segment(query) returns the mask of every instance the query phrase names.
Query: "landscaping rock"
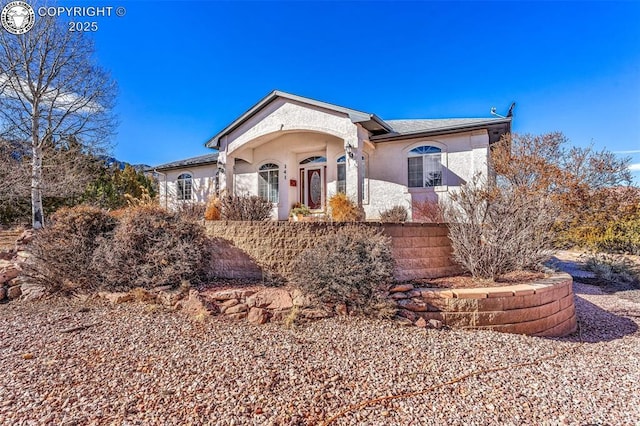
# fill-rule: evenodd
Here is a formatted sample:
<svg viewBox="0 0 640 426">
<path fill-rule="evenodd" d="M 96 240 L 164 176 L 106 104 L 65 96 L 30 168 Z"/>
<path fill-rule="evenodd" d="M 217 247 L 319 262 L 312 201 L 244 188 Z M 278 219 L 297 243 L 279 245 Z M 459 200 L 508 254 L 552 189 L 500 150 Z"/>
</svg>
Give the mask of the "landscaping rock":
<svg viewBox="0 0 640 426">
<path fill-rule="evenodd" d="M 248 311 L 248 307 L 247 304 L 244 304 L 240 303 L 229 307 L 225 309 L 224 314 L 229 315 Z"/>
<path fill-rule="evenodd" d="M 415 323 L 416 326 L 422 328 L 426 328 L 427 326 L 427 321 L 423 318 L 419 318 Z"/>
<path fill-rule="evenodd" d="M 269 313 L 264 309 L 255 307 L 250 309 L 247 319 L 249 323 L 257 325 L 263 324 L 269 321 Z"/>
<path fill-rule="evenodd" d="M 0 301 L 3 301 L 7 296 L 7 290 L 5 288 L 0 286 Z"/>
<path fill-rule="evenodd" d="M 441 329 L 443 325 L 442 321 L 441 321 L 434 319 L 430 319 L 428 322 L 428 326 L 431 328 L 437 329 Z"/>
<path fill-rule="evenodd" d="M 185 297 L 185 293 L 180 289 L 174 289 L 170 286 L 164 286 L 170 288 L 167 290 L 161 290 L 157 292 L 157 300 L 163 305 L 168 307 L 172 307 L 176 305 L 179 301 Z"/>
<path fill-rule="evenodd" d="M 393 286 L 389 291 L 393 293 L 396 292 L 404 292 L 415 289 L 413 288 L 415 287 L 411 284 L 400 284 Z"/>
<path fill-rule="evenodd" d="M 247 312 L 241 312 L 237 313 L 226 315 L 227 318 L 234 320 L 242 320 L 246 318 L 247 318 L 248 314 Z"/>
<path fill-rule="evenodd" d="M 429 309 L 426 303 L 419 300 L 413 299 L 404 299 L 398 301 L 398 305 L 403 308 L 415 312 L 425 312 Z"/>
<path fill-rule="evenodd" d="M 217 311 L 217 306 L 203 298 L 196 290 L 190 290 L 187 298 L 181 300 L 176 303 L 175 308 L 183 311 L 188 314 L 196 317 L 202 315 L 208 316 Z"/>
<path fill-rule="evenodd" d="M 228 308 L 239 304 L 241 302 L 237 299 L 231 299 L 227 300 L 220 305 L 223 307 Z"/>
<path fill-rule="evenodd" d="M 348 312 L 347 305 L 343 303 L 340 303 L 335 305 L 335 311 L 338 315 L 345 316 L 349 313 Z"/>
<path fill-rule="evenodd" d="M 14 287 L 9 287 L 7 290 L 7 297 L 10 301 L 16 299 L 22 295 L 21 287 L 19 286 L 12 286 Z"/>
<path fill-rule="evenodd" d="M 271 310 L 284 309 L 288 309 L 293 307 L 293 300 L 290 293 L 286 289 L 268 288 L 259 291 L 246 299 L 248 307 L 266 308 Z"/>
<path fill-rule="evenodd" d="M 305 295 L 298 289 L 294 289 L 292 293 L 292 300 L 293 306 L 303 307 L 307 307 L 312 305 L 312 301 L 310 297 L 306 295 Z"/>
<path fill-rule="evenodd" d="M 390 297 L 395 300 L 408 298 L 408 296 L 406 293 L 402 292 L 391 293 Z"/>
<path fill-rule="evenodd" d="M 417 315 L 417 314 L 411 311 L 404 309 L 399 309 L 397 315 L 407 319 L 413 322 L 416 321 Z"/>
<path fill-rule="evenodd" d="M 15 265 L 11 262 L 7 262 L 10 264 L 6 266 L 0 266 L 0 285 L 4 284 L 17 277 L 20 273 L 20 269 Z M 5 260 L 1 262 L 6 262 Z"/>
<path fill-rule="evenodd" d="M 250 296 L 256 293 L 256 290 L 234 289 L 224 290 L 209 292 L 211 291 L 204 292 L 202 293 L 204 297 L 214 300 L 242 299 Z"/>
</svg>

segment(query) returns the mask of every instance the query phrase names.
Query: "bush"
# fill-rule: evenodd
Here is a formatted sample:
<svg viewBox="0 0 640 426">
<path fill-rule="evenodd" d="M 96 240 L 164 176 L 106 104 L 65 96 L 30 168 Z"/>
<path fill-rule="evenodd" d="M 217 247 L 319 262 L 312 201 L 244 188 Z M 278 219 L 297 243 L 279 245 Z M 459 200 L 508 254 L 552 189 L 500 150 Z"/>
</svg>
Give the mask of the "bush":
<svg viewBox="0 0 640 426">
<path fill-rule="evenodd" d="M 596 242 L 596 248 L 603 251 L 614 252 L 624 252 L 636 255 L 640 255 L 640 214 L 638 215 L 609 223 L 605 229 L 604 233 Z"/>
<path fill-rule="evenodd" d="M 182 216 L 168 212 L 160 207 L 147 205 L 128 208 L 121 217 L 112 238 L 103 238 L 93 260 L 93 268 L 99 271 L 103 286 L 110 289 L 128 290 L 136 287 L 149 288 L 165 285 L 177 285 L 184 280 L 196 282 L 203 278 L 208 264 L 209 242 L 205 234 L 204 227 Z"/>
<path fill-rule="evenodd" d="M 184 219 L 192 221 L 198 221 L 203 220 L 205 216 L 206 206 L 204 203 L 192 202 L 188 202 L 186 203 L 181 203 L 178 207 L 176 213 L 179 216 Z"/>
<path fill-rule="evenodd" d="M 418 201 L 414 202 L 412 206 L 412 221 L 416 222 L 435 223 L 443 223 L 444 221 L 443 213 L 442 209 L 440 205 L 437 201 L 431 201 L 427 200 L 422 202 Z"/>
<path fill-rule="evenodd" d="M 206 220 L 221 220 L 220 205 L 220 201 L 217 197 L 213 197 L 209 199 L 209 200 L 206 206 L 204 216 Z"/>
<path fill-rule="evenodd" d="M 477 177 L 461 187 L 460 191 L 450 195 L 450 202 L 444 206 L 444 217 L 449 223 L 449 234 L 452 244 L 454 259 L 471 273 L 475 278 L 494 279 L 501 275 L 518 270 L 535 270 L 540 268 L 542 263 L 550 257 L 553 240 L 552 228 L 556 217 L 556 210 L 549 197 L 524 191 L 514 187 L 499 188 L 492 185 L 481 185 Z"/>
<path fill-rule="evenodd" d="M 352 222 L 362 220 L 362 215 L 355 203 L 349 199 L 347 195 L 341 192 L 332 196 L 329 201 L 331 219 L 337 222 Z"/>
<path fill-rule="evenodd" d="M 391 251 L 391 239 L 372 228 L 360 225 L 351 225 L 338 230 L 336 234 L 320 237 L 316 245 L 303 251 L 293 262 L 293 278 L 298 284 L 303 292 L 314 296 L 322 303 L 345 303 L 354 307 L 364 308 L 374 305 L 380 301 L 378 295 L 379 291 L 386 290 L 392 279 L 394 263 Z"/>
<path fill-rule="evenodd" d="M 585 263 L 585 269 L 594 273 L 598 280 L 605 283 L 634 284 L 638 284 L 639 278 L 637 267 L 628 259 L 623 256 L 618 256 L 600 253 L 588 256 Z"/>
<path fill-rule="evenodd" d="M 37 282 L 44 285 L 48 291 L 53 292 L 71 290 L 78 288 L 95 288 L 100 286 L 98 270 L 94 267 L 93 259 L 101 241 L 110 236 L 118 221 L 103 210 L 87 206 L 77 206 L 70 208 L 63 208 L 57 211 L 51 218 L 50 224 L 38 233 L 30 248 L 31 255 L 25 265 L 25 274 L 31 277 Z"/>
<path fill-rule="evenodd" d="M 398 223 L 402 222 L 406 222 L 408 218 L 408 212 L 406 208 L 399 205 L 397 205 L 385 211 L 380 214 L 380 220 L 383 222 Z"/>
<path fill-rule="evenodd" d="M 261 197 L 245 195 L 239 196 L 229 194 L 225 194 L 220 199 L 220 214 L 222 219 L 240 221 L 261 221 L 270 219 L 273 207 L 273 203 Z"/>
</svg>

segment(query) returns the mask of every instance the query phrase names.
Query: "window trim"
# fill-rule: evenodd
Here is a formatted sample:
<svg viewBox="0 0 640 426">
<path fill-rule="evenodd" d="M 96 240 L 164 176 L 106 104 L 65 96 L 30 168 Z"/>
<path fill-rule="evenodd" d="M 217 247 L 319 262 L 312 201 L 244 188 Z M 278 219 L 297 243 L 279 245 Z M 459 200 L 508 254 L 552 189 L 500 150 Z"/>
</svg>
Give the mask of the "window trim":
<svg viewBox="0 0 640 426">
<path fill-rule="evenodd" d="M 193 173 L 189 171 L 181 172 L 176 179 L 176 198 L 178 202 L 188 202 L 193 201 L 193 183 L 194 179 L 193 177 Z M 186 197 L 186 189 L 184 186 L 181 190 L 181 186 L 185 184 L 188 179 L 189 185 L 189 198 Z"/>
<path fill-rule="evenodd" d="M 433 192 L 443 192 L 448 191 L 448 185 L 446 176 L 446 172 L 448 169 L 448 155 L 447 146 L 440 142 L 429 140 L 425 141 L 418 141 L 408 146 L 403 150 L 404 158 L 403 164 L 405 185 L 408 193 Z M 409 187 L 409 172 L 408 159 L 411 158 L 422 157 L 424 162 L 424 157 L 429 156 L 435 154 L 440 154 L 441 178 L 441 185 L 433 186 L 429 186 Z M 414 154 L 410 151 L 423 146 L 428 146 L 439 149 L 440 152 L 421 154 Z M 424 168 L 422 180 L 424 181 Z"/>
<path fill-rule="evenodd" d="M 370 201 L 369 192 L 369 154 L 363 151 L 362 155 L 362 159 L 364 166 L 363 174 L 362 203 L 364 205 L 368 205 Z M 334 164 L 336 164 L 336 193 L 339 193 L 339 184 L 340 180 L 338 178 L 338 167 L 340 164 L 344 164 L 345 170 L 345 179 L 346 177 L 346 154 L 341 154 L 337 156 Z M 345 180 L 345 193 L 346 191 L 346 178 Z M 344 163 L 339 161 L 344 158 Z"/>
<path fill-rule="evenodd" d="M 264 198 L 270 202 L 275 205 L 279 205 L 280 193 L 280 165 L 275 161 L 271 160 L 267 160 L 260 165 L 257 169 L 257 195 Z M 270 179 L 270 175 L 274 172 L 276 173 L 276 180 L 275 182 L 277 186 L 275 194 L 276 194 L 277 200 L 275 201 L 271 200 L 269 196 L 272 191 L 270 187 L 273 183 Z M 260 181 L 261 177 L 261 173 L 267 172 L 267 177 L 266 181 L 267 187 L 267 192 L 268 196 L 264 197 L 261 193 Z M 266 168 L 267 166 L 273 166 L 267 169 Z"/>
</svg>

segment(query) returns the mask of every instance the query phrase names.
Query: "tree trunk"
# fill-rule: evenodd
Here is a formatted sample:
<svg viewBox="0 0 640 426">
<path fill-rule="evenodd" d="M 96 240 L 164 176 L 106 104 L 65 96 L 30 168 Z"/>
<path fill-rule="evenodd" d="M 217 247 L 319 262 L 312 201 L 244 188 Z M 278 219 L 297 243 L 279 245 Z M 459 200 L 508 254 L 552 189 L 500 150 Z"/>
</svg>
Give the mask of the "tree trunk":
<svg viewBox="0 0 640 426">
<path fill-rule="evenodd" d="M 31 186 L 32 221 L 33 229 L 41 229 L 44 225 L 44 219 L 41 188 L 42 180 L 42 149 L 36 142 L 32 146 L 32 163 Z"/>
</svg>

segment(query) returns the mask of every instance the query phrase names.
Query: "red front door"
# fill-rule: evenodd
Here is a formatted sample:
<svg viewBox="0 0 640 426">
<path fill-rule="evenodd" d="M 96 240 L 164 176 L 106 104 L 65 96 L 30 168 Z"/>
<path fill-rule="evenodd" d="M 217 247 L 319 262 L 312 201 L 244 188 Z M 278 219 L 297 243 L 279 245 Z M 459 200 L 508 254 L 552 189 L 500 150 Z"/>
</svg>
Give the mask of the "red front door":
<svg viewBox="0 0 640 426">
<path fill-rule="evenodd" d="M 322 208 L 322 183 L 321 168 L 315 169 L 307 169 L 306 172 L 307 173 L 306 180 L 307 185 L 305 189 L 306 191 L 305 197 L 307 202 L 307 206 L 312 210 L 317 210 Z"/>
</svg>

